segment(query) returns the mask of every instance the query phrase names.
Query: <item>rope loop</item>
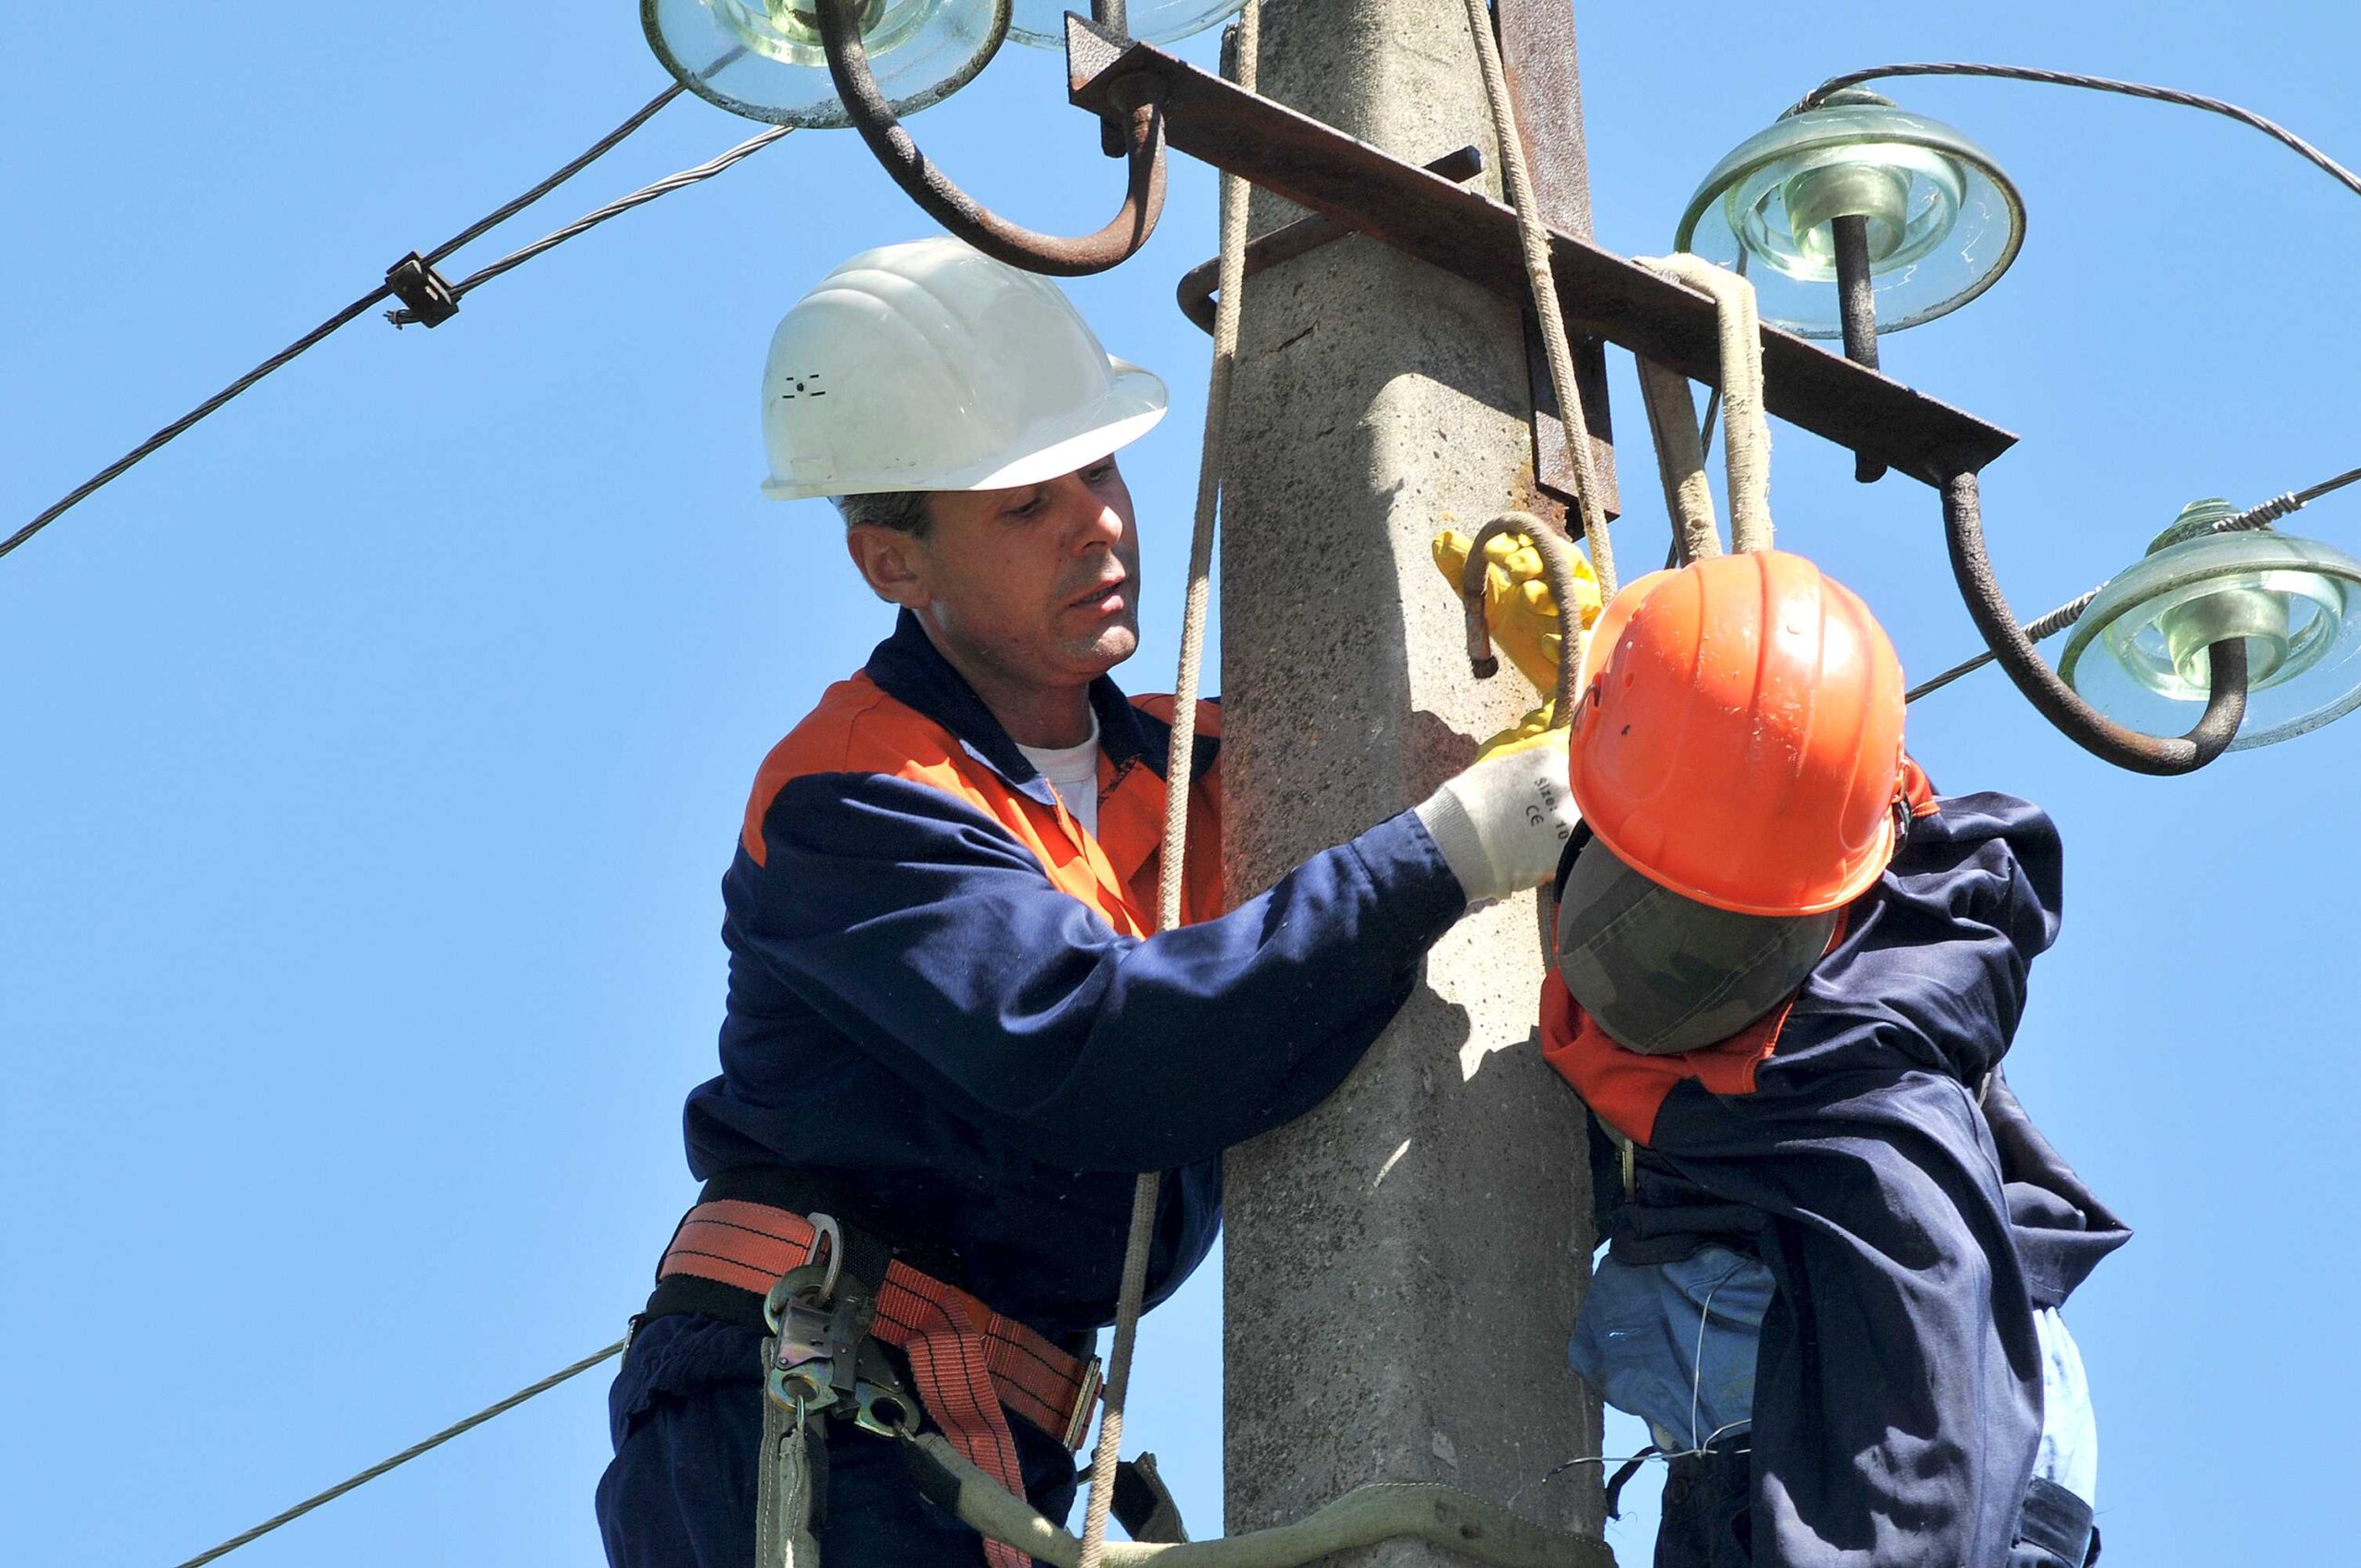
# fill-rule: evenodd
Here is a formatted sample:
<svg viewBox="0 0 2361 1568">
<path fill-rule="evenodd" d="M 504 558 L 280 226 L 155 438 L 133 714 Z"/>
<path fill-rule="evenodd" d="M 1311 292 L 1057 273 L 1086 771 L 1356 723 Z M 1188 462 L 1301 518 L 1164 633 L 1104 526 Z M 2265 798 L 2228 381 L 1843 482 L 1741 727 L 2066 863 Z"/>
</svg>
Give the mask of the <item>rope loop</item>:
<svg viewBox="0 0 2361 1568">
<path fill-rule="evenodd" d="M 1754 285 L 1736 273 L 1686 253 L 1635 259 L 1639 265 L 1711 297 L 1715 303 L 1723 412 L 1725 472 L 1731 513 L 1731 547 L 1742 553 L 1773 548 L 1773 527 L 1768 502 L 1770 439 L 1764 403 L 1761 327 Z M 1709 558 L 1721 552 L 1709 489 L 1703 479 L 1703 455 L 1685 380 L 1665 367 L 1643 359 L 1640 369 L 1667 504 L 1683 561 Z"/>
</svg>

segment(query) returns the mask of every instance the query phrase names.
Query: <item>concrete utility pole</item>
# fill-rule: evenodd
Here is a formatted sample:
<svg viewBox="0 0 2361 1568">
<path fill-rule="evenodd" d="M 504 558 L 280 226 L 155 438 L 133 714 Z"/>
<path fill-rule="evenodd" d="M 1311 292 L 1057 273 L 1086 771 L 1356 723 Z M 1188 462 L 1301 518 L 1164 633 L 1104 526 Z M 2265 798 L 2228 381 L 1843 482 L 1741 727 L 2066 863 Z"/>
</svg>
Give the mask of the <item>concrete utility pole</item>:
<svg viewBox="0 0 2361 1568">
<path fill-rule="evenodd" d="M 1534 1019 L 1544 962 L 1529 896 L 1466 919 L 1434 950 L 1422 986 L 1347 1086 L 1311 1116 L 1229 1154 L 1226 1329 L 1227 1529 L 1271 1526 L 1370 1479 L 1446 1479 L 1556 1525 L 1599 1528 L 1598 1469 L 1589 1466 L 1540 1484 L 1558 1462 L 1600 1452 L 1597 1408 L 1565 1364 L 1564 1341 L 1587 1278 L 1588 1200 L 1582 1105 L 1539 1060 Z M 1240 896 L 1264 886 L 1299 860 L 1414 803 L 1537 698 L 1511 671 L 1485 684 L 1468 675 L 1459 608 L 1428 556 L 1431 534 L 1447 524 L 1469 533 L 1502 508 L 1536 506 L 1524 336 L 1515 306 L 1364 238 L 1351 238 L 1258 275 L 1246 286 L 1228 450 L 1222 588 L 1228 878 Z M 1415 162 L 1490 139 L 1476 56 L 1461 6 L 1427 0 L 1290 0 L 1264 8 L 1260 90 Z M 1447 1562 L 1421 1546 L 1397 1542 L 1352 1560 L 1390 1565 Z M 1299 215 L 1275 199 L 1257 197 L 1256 232 Z"/>
</svg>

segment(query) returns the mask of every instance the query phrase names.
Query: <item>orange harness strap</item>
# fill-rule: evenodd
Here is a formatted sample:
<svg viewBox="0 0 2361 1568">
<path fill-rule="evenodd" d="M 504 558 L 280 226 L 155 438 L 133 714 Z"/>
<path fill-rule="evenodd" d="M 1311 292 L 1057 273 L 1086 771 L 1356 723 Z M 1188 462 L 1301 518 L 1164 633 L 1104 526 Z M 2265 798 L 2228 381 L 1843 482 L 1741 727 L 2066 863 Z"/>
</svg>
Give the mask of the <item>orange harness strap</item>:
<svg viewBox="0 0 2361 1568">
<path fill-rule="evenodd" d="M 1074 1450 L 1080 1446 L 1098 1396 L 1098 1362 L 1075 1358 L 1022 1323 L 1005 1317 L 967 1293 L 896 1260 L 878 1287 L 872 1336 L 906 1351 L 920 1404 L 958 1450 L 1019 1498 L 1025 1495 L 1024 1481 L 1003 1407 Z M 804 1216 L 745 1199 L 700 1202 L 683 1218 L 658 1267 L 658 1279 L 686 1274 L 765 1296 L 782 1275 L 810 1260 L 815 1230 Z M 1026 1554 L 998 1542 L 985 1542 L 993 1568 L 1026 1568 Z"/>
</svg>

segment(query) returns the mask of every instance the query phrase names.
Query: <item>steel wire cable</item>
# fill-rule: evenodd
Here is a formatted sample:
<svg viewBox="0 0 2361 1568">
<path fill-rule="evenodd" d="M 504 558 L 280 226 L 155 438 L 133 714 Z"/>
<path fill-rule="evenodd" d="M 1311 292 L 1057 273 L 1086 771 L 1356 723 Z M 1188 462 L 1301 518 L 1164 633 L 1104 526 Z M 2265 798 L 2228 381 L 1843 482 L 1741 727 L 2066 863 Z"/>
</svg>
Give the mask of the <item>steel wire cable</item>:
<svg viewBox="0 0 2361 1568">
<path fill-rule="evenodd" d="M 147 439 L 61 498 L 0 543 L 0 558 L 7 555 L 59 517 L 249 388 L 394 293 L 388 282 L 350 303 Z M 480 271 L 452 291 L 456 296 L 632 208 L 717 174 L 786 133 L 788 127 L 777 127 L 694 169 L 682 171 L 595 211 Z M 675 82 L 557 170 L 422 255 L 429 267 L 543 197 L 613 149 L 685 89 Z M 412 317 L 406 310 L 390 313 L 399 326 Z"/>
<path fill-rule="evenodd" d="M 497 1402 L 180 1564 L 176 1568 L 201 1568 L 284 1525 L 366 1483 L 623 1352 L 628 1339 L 605 1348 Z"/>
<path fill-rule="evenodd" d="M 536 241 L 492 262 L 450 287 L 454 300 L 462 299 L 475 289 L 538 255 L 611 219 L 678 189 L 710 179 L 765 147 L 789 135 L 796 126 L 775 126 L 732 148 L 706 163 L 680 171 L 595 209 Z M 386 314 L 397 327 L 409 325 L 420 318 L 408 307 Z"/>
<path fill-rule="evenodd" d="M 2308 488 L 2272 498 L 2208 526 L 2204 533 L 2217 534 L 2260 529 L 2324 495 L 2361 481 L 2361 468 L 2355 468 Z M 2103 584 L 2023 624 L 2023 631 L 2028 641 L 2037 643 L 2073 625 L 2105 588 Z M 1906 692 L 1904 701 L 1912 703 L 1994 661 L 1997 656 L 1987 650 L 1946 670 Z"/>
<path fill-rule="evenodd" d="M 476 221 L 432 251 L 424 253 L 424 259 L 431 267 L 537 201 L 611 151 L 686 89 L 676 80 L 573 160 L 522 194 Z"/>
<path fill-rule="evenodd" d="M 1873 80 L 1908 77 L 1966 77 L 2012 80 L 2106 92 L 2213 113 L 2261 132 L 2306 159 L 2355 195 L 2361 195 L 2361 177 L 2311 143 L 2274 121 L 2226 101 L 2151 84 L 2034 67 L 1968 62 L 1921 62 L 1888 64 L 1829 77 L 1797 102 L 1791 113 L 1819 107 L 1834 91 Z M 2361 469 L 2355 469 L 2305 490 L 2268 501 L 2213 526 L 2209 532 L 2219 533 L 2260 529 L 2316 498 L 2361 479 Z M 2026 624 L 2023 629 L 2029 641 L 2037 642 L 2074 624 L 2098 595 L 2096 588 Z M 1989 650 L 1952 667 L 1906 693 L 1905 702 L 1918 699 L 1995 660 Z"/>
<path fill-rule="evenodd" d="M 2097 90 L 2197 109 L 2223 115 L 2267 135 L 2309 160 L 2356 195 L 2361 195 L 2361 178 L 2309 142 L 2270 119 L 2225 101 L 2150 84 L 2024 66 L 1958 62 L 1887 64 L 1827 78 L 1796 105 L 1796 112 L 1818 107 L 1828 95 L 1844 88 L 1882 78 L 1904 77 L 1980 77 Z"/>
<path fill-rule="evenodd" d="M 7 555 L 58 517 L 258 382 L 391 295 L 389 287 L 381 285 L 341 310 L 136 446 L 30 521 L 0 544 L 0 558 Z"/>
</svg>

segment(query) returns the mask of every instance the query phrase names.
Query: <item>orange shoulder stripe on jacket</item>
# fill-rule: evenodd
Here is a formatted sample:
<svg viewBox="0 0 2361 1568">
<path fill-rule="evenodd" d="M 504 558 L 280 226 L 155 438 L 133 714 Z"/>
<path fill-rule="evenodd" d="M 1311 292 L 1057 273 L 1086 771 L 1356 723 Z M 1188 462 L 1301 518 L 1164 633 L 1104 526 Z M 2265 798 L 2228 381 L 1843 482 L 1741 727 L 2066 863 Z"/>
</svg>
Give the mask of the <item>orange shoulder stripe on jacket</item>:
<svg viewBox="0 0 2361 1568">
<path fill-rule="evenodd" d="M 1619 1046 L 1575 1001 L 1553 964 L 1546 979 L 1539 1012 L 1544 1059 L 1610 1127 L 1643 1147 L 1651 1144 L 1656 1117 L 1669 1093 L 1681 1080 L 1694 1079 L 1714 1095 L 1740 1096 L 1754 1092 L 1758 1066 L 1772 1055 L 1801 988 L 1767 1014 L 1722 1041 L 1679 1054 L 1648 1055 Z M 1850 916 L 1841 915 L 1829 941 L 1829 951 L 1843 942 Z"/>
<path fill-rule="evenodd" d="M 758 771 L 742 828 L 742 847 L 758 865 L 766 861 L 762 823 L 780 791 L 795 778 L 826 771 L 872 773 L 929 784 L 992 815 L 1001 814 L 974 775 L 981 769 L 943 727 L 887 695 L 865 672 L 830 686 L 814 710 L 772 749 Z"/>
</svg>

